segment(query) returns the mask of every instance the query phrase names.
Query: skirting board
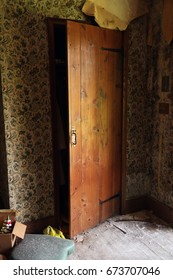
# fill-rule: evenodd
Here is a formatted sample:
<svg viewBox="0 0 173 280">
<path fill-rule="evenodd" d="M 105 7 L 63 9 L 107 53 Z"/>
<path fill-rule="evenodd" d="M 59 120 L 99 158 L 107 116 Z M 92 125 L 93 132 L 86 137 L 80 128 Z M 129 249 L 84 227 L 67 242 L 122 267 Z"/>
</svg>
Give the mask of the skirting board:
<svg viewBox="0 0 173 280">
<path fill-rule="evenodd" d="M 145 196 L 135 198 L 127 200 L 126 199 L 125 206 L 125 210 L 123 214 L 126 214 L 135 212 L 143 210 L 151 210 L 158 217 L 162 219 L 172 225 L 173 223 L 173 208 L 170 207 L 165 205 L 158 201 L 153 199 L 153 198 Z M 44 228 L 46 228 L 48 225 L 55 226 L 55 218 L 53 216 L 45 218 L 34 221 L 28 222 L 26 223 L 27 227 L 27 233 L 42 233 Z"/>
<path fill-rule="evenodd" d="M 147 196 L 142 196 L 140 197 L 134 198 L 127 200 L 126 199 L 125 206 L 125 214 L 131 213 L 147 209 Z"/>
<path fill-rule="evenodd" d="M 46 227 L 50 225 L 51 226 L 55 226 L 55 217 L 53 216 L 49 216 L 51 217 L 48 217 L 41 219 L 33 221 L 32 221 L 25 223 L 27 226 L 26 234 L 27 233 L 43 233 L 43 231 Z"/>
<path fill-rule="evenodd" d="M 172 225 L 173 223 L 173 208 L 170 207 L 150 197 L 148 197 L 147 200 L 147 209 L 152 210 L 154 214 L 168 223 Z"/>
<path fill-rule="evenodd" d="M 170 207 L 150 197 L 146 196 L 142 196 L 142 197 L 135 198 L 127 200 L 126 199 L 126 203 L 125 212 L 126 214 L 135 212 L 143 210 L 150 210 L 158 217 L 170 224 L 173 224 L 173 208 Z"/>
</svg>

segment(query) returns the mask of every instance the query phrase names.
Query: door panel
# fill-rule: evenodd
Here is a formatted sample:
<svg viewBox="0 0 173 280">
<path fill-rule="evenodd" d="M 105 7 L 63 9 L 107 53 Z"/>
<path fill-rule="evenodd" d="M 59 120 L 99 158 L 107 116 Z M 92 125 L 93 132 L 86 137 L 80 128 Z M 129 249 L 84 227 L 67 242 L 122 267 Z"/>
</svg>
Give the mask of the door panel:
<svg viewBox="0 0 173 280">
<path fill-rule="evenodd" d="M 121 51 L 116 49 L 122 48 L 122 33 L 103 29 L 89 25 L 71 21 L 67 21 L 67 41 L 68 63 L 69 114 L 69 125 L 70 177 L 70 195 L 69 199 L 70 207 L 70 238 L 79 233 L 92 227 L 103 221 L 107 218 L 118 212 L 120 204 L 120 197 L 115 197 L 120 191 L 121 155 L 121 102 L 122 98 L 121 75 Z M 72 130 L 77 140 L 76 146 L 72 144 Z"/>
<path fill-rule="evenodd" d="M 96 68 L 98 65 L 98 53 L 99 33 L 97 28 L 97 32 L 90 26 L 68 21 L 68 71 L 69 93 L 69 113 L 70 131 L 74 128 L 76 131 L 77 139 L 77 143 L 74 147 L 70 142 L 70 237 L 89 228 L 99 223 L 99 182 L 98 178 L 99 162 L 98 128 L 98 109 L 95 103 L 97 92 L 97 80 L 98 80 Z"/>
<path fill-rule="evenodd" d="M 70 218 L 69 225 L 70 223 L 69 234 L 71 237 L 78 233 L 82 231 L 82 199 L 81 201 L 82 193 L 82 171 L 81 167 L 82 161 L 82 155 L 81 116 L 80 88 L 80 70 L 80 27 L 79 23 L 67 21 L 67 40 L 68 62 L 68 78 L 69 100 L 69 151 L 70 155 L 69 156 L 70 160 L 69 165 L 70 174 L 69 179 L 70 196 L 69 198 L 70 214 Z M 72 129 L 75 129 L 77 145 L 72 145 Z"/>
<path fill-rule="evenodd" d="M 99 70 L 99 87 L 100 109 L 100 151 L 99 149 L 100 158 L 99 156 L 101 180 L 100 187 L 100 222 L 103 221 L 114 214 L 119 212 L 120 202 L 120 192 L 121 158 L 121 130 L 122 86 L 122 54 L 121 50 L 122 46 L 122 34 L 119 32 L 114 32 L 106 30 L 100 30 L 100 55 L 99 59 L 100 63 Z"/>
<path fill-rule="evenodd" d="M 99 62 L 98 58 L 99 56 L 98 52 L 99 36 L 99 29 L 89 25 L 85 25 L 81 24 L 81 70 L 81 110 L 82 122 L 81 126 L 82 132 L 82 185 L 83 191 L 82 195 L 83 223 L 83 230 L 89 228 L 90 228 L 99 223 L 99 163 L 98 120 L 98 108 L 95 102 L 97 98 L 98 76 L 98 70 Z"/>
</svg>

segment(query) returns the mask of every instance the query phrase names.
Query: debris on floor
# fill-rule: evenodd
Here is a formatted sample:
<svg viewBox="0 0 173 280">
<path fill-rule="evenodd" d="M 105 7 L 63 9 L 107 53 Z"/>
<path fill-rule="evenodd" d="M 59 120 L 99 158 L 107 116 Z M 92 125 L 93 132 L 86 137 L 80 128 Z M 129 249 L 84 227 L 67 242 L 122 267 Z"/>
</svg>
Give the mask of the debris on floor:
<svg viewBox="0 0 173 280">
<path fill-rule="evenodd" d="M 146 259 L 173 259 L 173 230 L 171 226 L 148 211 L 141 211 L 135 213 L 112 217 L 108 219 L 103 223 L 89 230 L 78 235 L 74 238 L 75 244 L 75 252 L 68 258 L 71 259 L 111 259 L 137 259 L 141 260 Z"/>
<path fill-rule="evenodd" d="M 83 242 L 84 240 L 84 239 L 83 235 L 79 235 L 77 236 L 73 239 L 77 242 Z"/>
</svg>

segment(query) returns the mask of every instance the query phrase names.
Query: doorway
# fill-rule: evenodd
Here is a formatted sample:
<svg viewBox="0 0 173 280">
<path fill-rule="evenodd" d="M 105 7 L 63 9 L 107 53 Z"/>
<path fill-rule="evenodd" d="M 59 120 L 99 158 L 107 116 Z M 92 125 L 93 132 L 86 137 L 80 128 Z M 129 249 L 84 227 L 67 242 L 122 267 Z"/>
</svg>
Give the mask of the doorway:
<svg viewBox="0 0 173 280">
<path fill-rule="evenodd" d="M 55 210 L 56 210 L 55 216 L 58 217 L 58 223 L 71 237 L 102 222 L 109 217 L 120 212 L 121 198 L 121 189 L 122 123 L 122 98 L 123 100 L 122 73 L 123 35 L 119 32 L 104 29 L 84 23 L 69 20 L 49 19 L 48 21 L 51 95 L 52 103 L 52 118 L 54 157 Z"/>
</svg>

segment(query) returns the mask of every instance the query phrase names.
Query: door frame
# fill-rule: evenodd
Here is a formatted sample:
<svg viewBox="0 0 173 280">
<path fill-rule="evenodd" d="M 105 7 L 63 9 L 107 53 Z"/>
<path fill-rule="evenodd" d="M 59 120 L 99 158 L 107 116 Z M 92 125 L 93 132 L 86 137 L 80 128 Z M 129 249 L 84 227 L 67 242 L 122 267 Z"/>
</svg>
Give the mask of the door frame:
<svg viewBox="0 0 173 280">
<path fill-rule="evenodd" d="M 122 101 L 122 137 L 121 135 L 122 143 L 121 169 L 121 189 L 120 210 L 120 214 L 126 214 L 126 175 L 127 163 L 126 165 L 127 160 L 126 156 L 127 150 L 126 145 L 127 147 L 127 107 L 128 85 L 128 43 L 129 33 L 128 29 L 123 32 L 123 53 L 122 57 L 123 61 L 122 86 L 123 87 L 122 92 L 123 96 Z M 53 45 L 54 41 L 53 30 L 53 26 L 58 23 L 59 24 L 66 25 L 65 19 L 53 18 L 47 18 L 48 35 L 49 45 L 49 61 L 53 61 L 54 56 Z M 53 153 L 53 169 L 54 191 L 55 196 L 54 201 L 54 215 L 55 225 L 59 225 L 60 222 L 58 198 L 57 184 L 58 182 L 55 170 L 57 169 L 57 163 L 54 151 Z M 54 66 L 49 63 L 50 88 L 51 102 L 51 107 L 52 113 L 51 111 L 52 125 L 52 135 L 56 135 L 56 131 L 55 126 L 56 120 L 53 111 L 55 110 L 54 99 L 55 83 L 51 77 L 55 75 Z M 53 136 L 52 141 L 53 151 L 55 150 L 55 146 L 56 140 Z"/>
</svg>

